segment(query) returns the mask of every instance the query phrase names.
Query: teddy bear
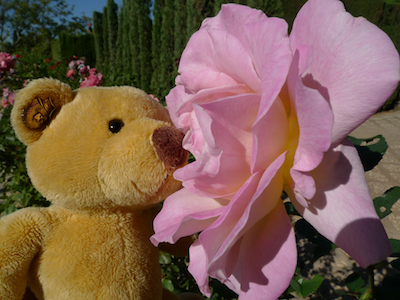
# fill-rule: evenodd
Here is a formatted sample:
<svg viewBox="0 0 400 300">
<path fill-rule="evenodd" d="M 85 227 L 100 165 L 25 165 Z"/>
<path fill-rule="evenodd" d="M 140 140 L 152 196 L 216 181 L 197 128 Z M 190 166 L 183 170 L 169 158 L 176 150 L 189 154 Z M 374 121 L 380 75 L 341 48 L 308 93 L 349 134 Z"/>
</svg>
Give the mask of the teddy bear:
<svg viewBox="0 0 400 300">
<path fill-rule="evenodd" d="M 181 187 L 181 183 L 173 178 L 174 171 L 187 163 L 188 153 L 181 147 L 183 134 L 174 127 L 165 108 L 146 93 L 134 87 L 89 87 L 73 90 L 66 84 L 54 79 L 35 79 L 18 92 L 11 116 L 12 125 L 18 138 L 27 146 L 26 159 L 28 174 L 35 188 L 52 204 L 45 208 L 34 207 L 21 209 L 0 219 L 0 299 L 22 299 L 28 286 L 37 299 L 84 299 L 176 299 L 175 295 L 162 288 L 160 267 L 158 261 L 158 250 L 148 240 L 153 233 L 152 222 L 161 201 Z"/>
</svg>

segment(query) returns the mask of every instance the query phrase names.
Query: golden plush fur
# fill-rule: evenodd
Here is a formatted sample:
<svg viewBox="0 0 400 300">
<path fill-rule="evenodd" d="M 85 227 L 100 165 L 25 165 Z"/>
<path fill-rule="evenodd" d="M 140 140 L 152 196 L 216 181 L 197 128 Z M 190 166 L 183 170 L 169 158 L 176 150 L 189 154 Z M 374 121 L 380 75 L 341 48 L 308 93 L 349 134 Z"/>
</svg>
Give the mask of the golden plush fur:
<svg viewBox="0 0 400 300">
<path fill-rule="evenodd" d="M 180 133 L 173 128 L 166 109 L 142 91 L 131 87 L 87 88 L 72 91 L 67 85 L 53 79 L 40 79 L 32 82 L 18 93 L 12 116 L 12 123 L 17 135 L 27 146 L 26 162 L 29 175 L 34 185 L 53 205 L 48 208 L 26 208 L 0 219 L 0 300 L 21 299 L 28 284 L 38 299 L 172 299 L 176 296 L 162 290 L 157 250 L 149 241 L 152 232 L 152 221 L 158 209 L 157 204 L 180 187 L 180 183 L 172 178 L 175 168 L 183 166 L 188 154 L 181 148 Z M 166 144 L 169 149 L 163 150 Z"/>
</svg>

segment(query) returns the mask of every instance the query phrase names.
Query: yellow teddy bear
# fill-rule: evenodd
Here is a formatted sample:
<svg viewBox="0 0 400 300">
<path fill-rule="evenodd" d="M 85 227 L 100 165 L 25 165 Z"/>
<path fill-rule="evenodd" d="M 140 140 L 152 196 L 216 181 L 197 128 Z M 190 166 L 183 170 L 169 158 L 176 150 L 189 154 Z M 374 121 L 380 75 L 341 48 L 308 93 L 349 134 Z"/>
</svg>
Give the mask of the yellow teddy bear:
<svg viewBox="0 0 400 300">
<path fill-rule="evenodd" d="M 150 243 L 149 238 L 152 234 L 152 221 L 158 209 L 157 204 L 179 188 L 181 183 L 173 179 L 173 171 L 186 164 L 188 154 L 181 146 L 182 134 L 173 127 L 166 109 L 141 90 L 131 87 L 90 87 L 72 91 L 68 85 L 54 79 L 37 79 L 18 92 L 12 115 L 12 124 L 19 139 L 27 145 L 26 161 L 28 172 L 34 186 L 52 205 L 47 208 L 25 208 L 0 219 L 0 299 L 22 299 L 28 285 L 38 299 L 70 300 L 113 299 L 174 299 L 175 296 L 162 288 L 160 268 L 158 262 L 158 250 Z"/>
</svg>

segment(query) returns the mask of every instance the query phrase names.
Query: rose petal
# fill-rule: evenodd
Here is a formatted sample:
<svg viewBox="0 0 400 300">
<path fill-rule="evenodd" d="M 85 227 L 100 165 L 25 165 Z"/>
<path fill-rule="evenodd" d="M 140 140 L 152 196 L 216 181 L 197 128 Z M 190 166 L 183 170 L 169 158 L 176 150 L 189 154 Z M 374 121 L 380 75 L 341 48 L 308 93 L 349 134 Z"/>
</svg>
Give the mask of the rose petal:
<svg viewBox="0 0 400 300">
<path fill-rule="evenodd" d="M 211 224 L 222 212 L 221 210 L 228 204 L 222 200 L 218 200 L 210 198 L 206 198 L 194 195 L 184 188 L 169 196 L 165 201 L 162 210 L 156 217 L 154 221 L 154 226 L 155 234 L 150 238 L 152 243 L 156 246 L 161 242 L 168 242 L 173 244 L 182 237 L 191 235 L 200 231 L 201 231 Z"/>
<path fill-rule="evenodd" d="M 300 204 L 307 207 L 307 203 L 304 199 L 311 199 L 315 193 L 315 185 L 314 181 L 308 172 L 316 168 L 321 162 L 325 152 L 328 150 L 331 144 L 331 135 L 333 123 L 333 114 L 328 103 L 318 90 L 310 88 L 304 85 L 302 78 L 302 73 L 310 65 L 312 58 L 310 49 L 305 47 L 300 47 L 295 53 L 289 73 L 288 80 L 288 86 L 292 104 L 295 109 L 299 134 L 297 147 L 295 153 L 293 165 L 290 171 L 291 178 L 293 179 L 293 184 L 292 188 Z M 298 129 L 292 127 L 291 129 Z"/>
<path fill-rule="evenodd" d="M 309 201 L 309 207 L 305 208 L 299 205 L 291 194 L 292 202 L 296 208 L 313 227 L 327 238 L 343 249 L 351 256 L 364 268 L 371 264 L 376 263 L 386 258 L 392 251 L 385 231 L 376 213 L 367 185 L 363 168 L 357 151 L 347 138 L 342 144 L 328 151 L 319 167 L 310 173 L 316 182 L 317 191 L 315 197 Z"/>
<path fill-rule="evenodd" d="M 194 106 L 201 130 L 205 140 L 205 144 L 198 159 L 196 155 L 196 161 L 178 170 L 174 174 L 175 178 L 183 182 L 183 185 L 191 191 L 199 195 L 210 197 L 223 197 L 231 194 L 237 191 L 251 175 L 250 170 L 252 136 L 251 127 L 256 116 L 259 105 L 260 96 L 256 94 L 243 94 L 212 102 Z M 192 152 L 197 147 L 192 147 L 184 143 L 185 148 Z"/>
<path fill-rule="evenodd" d="M 250 230 L 252 226 L 265 216 L 276 206 L 276 202 L 279 201 L 283 186 L 283 177 L 280 169 L 285 160 L 285 153 L 283 153 L 262 173 L 254 174 L 247 183 L 246 187 L 241 189 L 235 196 L 219 219 L 202 234 L 201 240 L 203 244 L 209 244 L 217 238 L 223 241 L 222 245 L 215 250 L 218 250 L 210 261 L 210 266 L 209 271 L 212 277 L 213 270 L 221 275 L 221 272 L 225 273 L 225 278 L 231 275 L 234 260 L 232 258 L 228 260 L 226 255 L 238 240 Z M 210 249 L 210 256 L 213 255 Z M 207 248 L 212 249 L 212 247 Z"/>
<path fill-rule="evenodd" d="M 249 86 L 252 90 L 261 92 L 261 82 L 255 70 L 251 57 L 243 43 L 236 35 L 224 31 L 212 29 L 201 29 L 193 35 L 189 41 L 182 55 L 179 70 L 180 75 L 180 80 L 184 86 L 195 93 L 202 89 L 210 88 L 227 85 L 242 84 Z M 232 60 L 236 62 L 233 65 Z"/>
<path fill-rule="evenodd" d="M 276 206 L 271 212 L 252 227 L 242 238 L 237 244 L 237 263 L 234 267 L 233 273 L 224 283 L 230 288 L 238 294 L 240 299 L 277 299 L 285 290 L 289 285 L 293 275 L 296 265 L 297 258 L 296 243 L 293 229 L 282 202 L 278 201 Z"/>
<path fill-rule="evenodd" d="M 262 91 L 258 92 L 262 95 L 261 105 L 258 119 L 265 115 L 274 101 L 278 96 L 286 80 L 292 57 L 292 53 L 289 46 L 288 29 L 288 25 L 283 19 L 275 18 L 266 18 L 266 19 L 246 25 L 243 29 L 246 35 L 252 55 L 253 63 L 260 78 L 262 83 Z"/>
<path fill-rule="evenodd" d="M 334 0 L 309 0 L 301 9 L 296 17 L 290 37 L 292 50 L 295 51 L 301 45 L 311 47 L 313 56 L 311 64 L 306 73 L 311 74 L 304 76 L 306 85 L 318 89 L 328 100 L 332 108 L 335 118 L 332 135 L 332 144 L 336 145 L 352 131 L 374 113 L 394 91 L 399 81 L 399 55 L 389 37 L 377 27 L 363 18 L 355 18 L 346 12 L 342 2 Z"/>
</svg>

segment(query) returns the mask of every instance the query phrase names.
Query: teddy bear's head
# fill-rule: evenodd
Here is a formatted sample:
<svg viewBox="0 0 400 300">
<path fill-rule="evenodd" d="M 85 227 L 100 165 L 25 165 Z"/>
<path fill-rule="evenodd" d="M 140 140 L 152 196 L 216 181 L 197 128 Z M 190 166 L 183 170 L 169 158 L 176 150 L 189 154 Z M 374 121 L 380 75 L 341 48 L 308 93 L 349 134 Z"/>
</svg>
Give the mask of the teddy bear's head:
<svg viewBox="0 0 400 300">
<path fill-rule="evenodd" d="M 90 87 L 72 91 L 68 85 L 53 79 L 39 79 L 31 82 L 17 94 L 16 100 L 12 113 L 12 124 L 19 139 L 27 145 L 26 161 L 28 172 L 33 184 L 43 196 L 53 203 L 71 209 L 88 209 L 126 207 L 145 208 L 159 202 L 180 187 L 180 183 L 173 178 L 173 172 L 186 163 L 188 155 L 181 145 L 182 135 L 172 124 L 166 109 L 144 92 L 132 87 Z"/>
</svg>

